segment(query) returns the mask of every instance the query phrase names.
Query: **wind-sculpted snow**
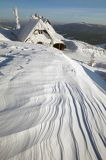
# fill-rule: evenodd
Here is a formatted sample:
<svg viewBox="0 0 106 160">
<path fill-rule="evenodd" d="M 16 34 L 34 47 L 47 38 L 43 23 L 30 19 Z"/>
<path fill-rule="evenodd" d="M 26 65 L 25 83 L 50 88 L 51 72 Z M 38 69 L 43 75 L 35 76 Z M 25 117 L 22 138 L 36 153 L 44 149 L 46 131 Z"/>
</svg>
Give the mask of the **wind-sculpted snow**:
<svg viewBox="0 0 106 160">
<path fill-rule="evenodd" d="M 10 42 L 6 43 L 2 50 L 3 43 L 1 43 L 0 56 L 0 160 L 106 160 L 106 98 L 105 91 L 102 90 L 95 81 L 91 79 L 83 67 L 76 62 L 68 58 L 61 52 L 55 49 L 46 47 L 42 45 L 37 45 L 35 46 L 22 43 Z"/>
<path fill-rule="evenodd" d="M 87 43 L 81 41 L 75 40 L 70 40 L 66 39 L 64 40 L 68 49 L 73 53 L 74 52 L 75 53 L 76 52 L 84 56 L 89 56 L 94 55 L 96 57 L 100 57 L 101 59 L 101 56 L 105 56 L 106 58 L 106 50 L 102 48 L 94 46 L 95 45 L 91 45 Z"/>
</svg>

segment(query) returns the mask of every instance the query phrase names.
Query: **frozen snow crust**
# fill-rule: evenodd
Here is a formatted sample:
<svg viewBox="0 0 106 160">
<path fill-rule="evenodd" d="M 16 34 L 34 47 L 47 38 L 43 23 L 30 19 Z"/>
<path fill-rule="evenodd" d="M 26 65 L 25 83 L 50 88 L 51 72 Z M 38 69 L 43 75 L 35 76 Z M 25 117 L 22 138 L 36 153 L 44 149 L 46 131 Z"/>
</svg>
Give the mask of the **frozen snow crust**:
<svg viewBox="0 0 106 160">
<path fill-rule="evenodd" d="M 105 160 L 106 156 L 106 106 L 106 100 L 105 83 L 94 73 L 93 79 L 89 76 L 91 71 L 83 67 L 75 61 L 70 59 L 61 52 L 56 49 L 40 45 L 34 45 L 17 42 L 0 42 L 0 160 L 65 160 Z M 97 82 L 98 78 L 99 85 Z"/>
</svg>

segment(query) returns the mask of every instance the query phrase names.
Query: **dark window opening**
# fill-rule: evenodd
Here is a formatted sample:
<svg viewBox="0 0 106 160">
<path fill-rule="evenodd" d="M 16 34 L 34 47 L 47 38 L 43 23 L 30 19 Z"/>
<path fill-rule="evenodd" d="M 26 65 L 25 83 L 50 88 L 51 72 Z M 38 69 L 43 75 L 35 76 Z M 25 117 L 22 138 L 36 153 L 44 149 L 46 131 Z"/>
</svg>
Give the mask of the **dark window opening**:
<svg viewBox="0 0 106 160">
<path fill-rule="evenodd" d="M 44 44 L 41 42 L 37 42 L 37 44 Z"/>
<path fill-rule="evenodd" d="M 44 32 L 41 30 L 38 31 L 40 35 L 41 34 Z"/>
<path fill-rule="evenodd" d="M 66 45 L 62 43 L 57 43 L 53 45 L 53 47 L 58 49 L 63 50 L 66 48 Z"/>
</svg>

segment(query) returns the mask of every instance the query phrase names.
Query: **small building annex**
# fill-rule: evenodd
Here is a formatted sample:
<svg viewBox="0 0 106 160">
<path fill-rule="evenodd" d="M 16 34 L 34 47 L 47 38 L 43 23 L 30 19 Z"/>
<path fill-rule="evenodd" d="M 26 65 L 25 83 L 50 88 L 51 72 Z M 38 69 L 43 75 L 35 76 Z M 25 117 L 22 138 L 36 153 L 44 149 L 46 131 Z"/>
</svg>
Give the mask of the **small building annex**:
<svg viewBox="0 0 106 160">
<path fill-rule="evenodd" d="M 21 28 L 18 34 L 18 40 L 24 42 L 36 44 L 42 44 L 52 46 L 61 50 L 63 50 L 67 47 L 66 46 L 63 41 L 62 42 L 63 37 L 57 33 L 56 32 L 49 22 L 49 21 L 42 18 L 38 16 L 32 16 L 28 23 Z"/>
</svg>

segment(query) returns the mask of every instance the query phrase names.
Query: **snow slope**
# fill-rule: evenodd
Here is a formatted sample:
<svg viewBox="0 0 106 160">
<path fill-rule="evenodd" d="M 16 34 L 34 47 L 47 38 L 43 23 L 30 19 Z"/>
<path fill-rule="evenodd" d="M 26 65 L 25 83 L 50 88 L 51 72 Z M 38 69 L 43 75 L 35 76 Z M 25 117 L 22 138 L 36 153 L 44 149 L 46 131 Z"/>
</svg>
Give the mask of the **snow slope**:
<svg viewBox="0 0 106 160">
<path fill-rule="evenodd" d="M 76 61 L 70 59 L 61 52 L 56 49 L 47 47 L 42 45 L 33 45 L 17 42 L 0 42 L 0 160 L 66 160 L 106 160 L 106 90 L 105 92 L 106 87 L 104 81 L 93 72 L 93 78 L 92 80 L 91 71 L 77 63 Z"/>
<path fill-rule="evenodd" d="M 106 43 L 102 43 L 104 44 L 99 44 L 95 46 L 105 49 L 106 49 Z"/>
<path fill-rule="evenodd" d="M 68 57 L 77 61 L 81 64 L 92 70 L 93 70 L 99 74 L 105 81 L 106 79 L 106 50 L 102 48 L 91 45 L 80 41 L 75 40 L 71 40 L 65 39 L 65 41 L 67 48 L 64 52 L 64 54 L 68 56 Z M 90 57 L 94 57 L 93 61 L 94 59 L 93 67 L 90 67 L 89 65 L 91 61 L 92 58 Z"/>
<path fill-rule="evenodd" d="M 4 35 L 0 33 L 0 41 L 9 41 L 9 39 L 4 36 Z"/>
<path fill-rule="evenodd" d="M 11 30 L 0 28 L 0 41 L 10 41 L 11 38 L 13 38 L 13 36 L 11 32 Z"/>
<path fill-rule="evenodd" d="M 65 39 L 65 43 L 66 43 L 68 49 L 70 49 L 70 51 L 75 53 L 76 52 L 83 55 L 84 57 L 84 55 L 87 56 L 91 56 L 93 54 L 96 56 L 94 57 L 106 56 L 106 50 L 102 49 L 104 48 L 97 47 L 93 45 L 91 45 L 87 43 L 81 41 L 75 40 L 71 40 Z"/>
</svg>

